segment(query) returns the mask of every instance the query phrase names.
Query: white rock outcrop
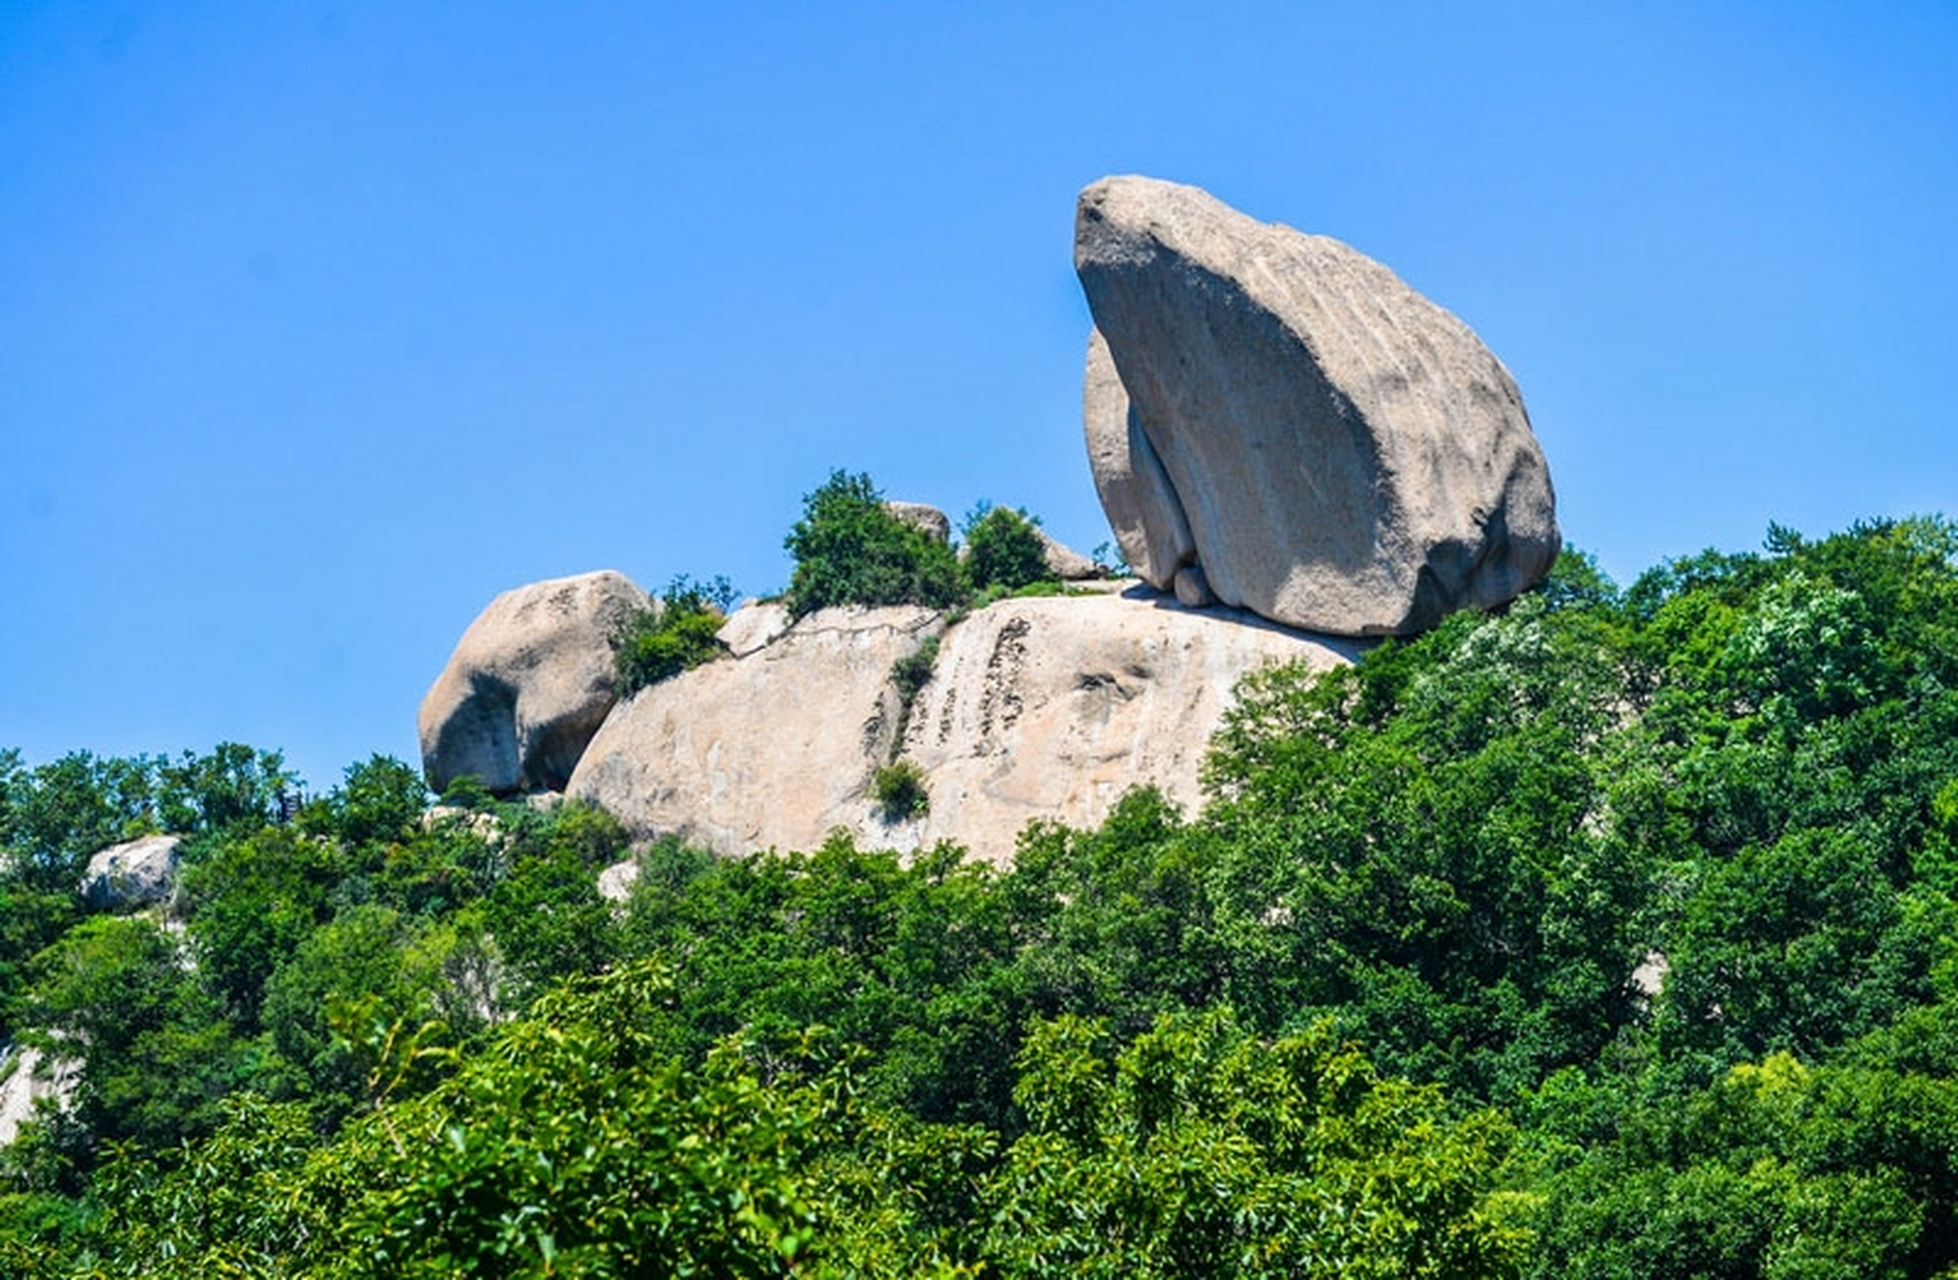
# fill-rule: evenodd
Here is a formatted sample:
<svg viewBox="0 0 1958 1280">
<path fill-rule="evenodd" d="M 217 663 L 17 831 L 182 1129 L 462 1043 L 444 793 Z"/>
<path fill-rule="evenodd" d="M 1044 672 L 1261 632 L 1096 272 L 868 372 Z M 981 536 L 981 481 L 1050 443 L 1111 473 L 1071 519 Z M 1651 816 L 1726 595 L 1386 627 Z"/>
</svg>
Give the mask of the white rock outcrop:
<svg viewBox="0 0 1958 1280">
<path fill-rule="evenodd" d="M 1139 588 L 1128 593 L 1003 600 L 942 630 L 938 615 L 916 608 L 823 610 L 798 621 L 772 643 L 742 658 L 711 663 L 641 692 L 616 708 L 585 754 L 567 792 L 610 808 L 640 838 L 676 833 L 729 855 L 761 848 L 812 849 L 839 827 L 867 846 L 914 848 L 950 839 L 989 861 L 1010 860 L 1020 831 L 1035 818 L 1092 825 L 1131 787 L 1152 783 L 1186 808 L 1197 805 L 1202 757 L 1241 676 L 1264 664 L 1300 659 L 1317 669 L 1351 660 L 1353 643 L 1300 634 L 1237 611 L 1194 611 Z M 930 805 L 916 818 L 886 823 L 873 796 L 873 774 L 899 753 L 922 768 Z M 892 667 L 939 635 L 932 675 L 906 709 L 892 681 Z"/>
<path fill-rule="evenodd" d="M 1218 600 L 1295 627 L 1351 636 L 1418 633 L 1453 609 L 1502 605 L 1543 577 L 1561 546 L 1549 473 L 1513 378 L 1463 322 L 1418 294 L 1385 267 L 1337 241 L 1250 219 L 1196 188 L 1140 177 L 1114 177 L 1084 189 L 1077 205 L 1075 265 L 1096 324 L 1084 387 L 1084 425 L 1098 490 L 1128 562 L 1148 582 L 1190 604 Z"/>
<path fill-rule="evenodd" d="M 11 1144 L 18 1135 L 21 1126 L 35 1117 L 44 1098 L 56 1109 L 69 1107 L 80 1082 L 81 1064 L 80 1059 L 62 1058 L 48 1059 L 39 1049 L 0 1045 L 0 1146 Z"/>
<path fill-rule="evenodd" d="M 124 911 L 168 902 L 174 892 L 181 861 L 181 837 L 174 835 L 152 835 L 114 845 L 92 854 L 85 867 L 80 889 L 88 909 L 95 912 Z"/>
<path fill-rule="evenodd" d="M 585 747 L 616 701 L 612 636 L 628 615 L 651 604 L 646 593 L 618 572 L 602 571 L 526 585 L 498 596 L 469 627 L 420 707 L 419 730 L 424 772 L 437 792 L 462 775 L 475 774 L 492 793 L 563 789 Z"/>
</svg>

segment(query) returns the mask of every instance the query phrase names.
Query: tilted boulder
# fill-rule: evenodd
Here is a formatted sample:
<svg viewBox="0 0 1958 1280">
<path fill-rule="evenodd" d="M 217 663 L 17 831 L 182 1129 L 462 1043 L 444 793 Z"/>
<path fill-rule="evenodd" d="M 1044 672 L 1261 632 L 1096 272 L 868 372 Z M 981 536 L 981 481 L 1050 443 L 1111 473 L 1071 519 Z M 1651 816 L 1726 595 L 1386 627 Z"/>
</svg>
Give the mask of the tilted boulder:
<svg viewBox="0 0 1958 1280">
<path fill-rule="evenodd" d="M 1106 576 L 1101 566 L 1088 557 L 1082 555 L 1054 538 L 1036 524 L 1033 529 L 1040 543 L 1044 565 L 1052 576 L 1063 581 L 1088 581 Z"/>
<path fill-rule="evenodd" d="M 173 835 L 152 835 L 108 847 L 92 855 L 85 868 L 80 890 L 90 911 L 123 911 L 168 902 L 175 890 L 180 864 L 181 837 Z"/>
<path fill-rule="evenodd" d="M 1191 604 L 1216 599 L 1295 627 L 1350 636 L 1417 633 L 1454 609 L 1504 604 L 1544 576 L 1561 546 L 1549 473 L 1513 379 L 1465 324 L 1416 293 L 1385 267 L 1335 240 L 1253 220 L 1196 188 L 1140 177 L 1113 177 L 1087 187 L 1077 205 L 1075 265 L 1108 358 L 1091 342 L 1083 417 L 1097 486 L 1126 558 L 1147 581 Z"/>
<path fill-rule="evenodd" d="M 563 789 L 586 746 L 617 700 L 612 636 L 631 612 L 651 606 L 646 593 L 618 572 L 602 571 L 526 585 L 498 596 L 469 627 L 420 707 L 419 730 L 424 772 L 437 792 L 462 775 L 476 775 L 493 794 Z"/>
<path fill-rule="evenodd" d="M 762 649 L 682 673 L 619 704 L 588 749 L 567 791 L 611 809 L 640 838 L 677 834 L 729 855 L 765 847 L 811 850 L 838 827 L 870 847 L 916 848 L 947 839 L 994 863 L 1011 859 L 1018 833 L 1035 818 L 1092 826 L 1132 787 L 1152 783 L 1185 808 L 1198 803 L 1200 763 L 1241 676 L 1268 663 L 1300 659 L 1316 669 L 1347 661 L 1356 651 L 1352 644 L 1292 632 L 1239 612 L 1185 610 L 1169 600 L 1107 593 L 1086 596 L 1009 599 L 970 614 L 941 633 L 939 615 L 913 608 L 825 610 L 805 617 Z M 897 757 L 923 770 L 929 806 L 912 818 L 888 822 L 873 794 L 876 771 Z M 907 708 L 893 679 L 893 665 L 916 654 L 934 633 L 940 637 L 930 676 Z"/>
</svg>

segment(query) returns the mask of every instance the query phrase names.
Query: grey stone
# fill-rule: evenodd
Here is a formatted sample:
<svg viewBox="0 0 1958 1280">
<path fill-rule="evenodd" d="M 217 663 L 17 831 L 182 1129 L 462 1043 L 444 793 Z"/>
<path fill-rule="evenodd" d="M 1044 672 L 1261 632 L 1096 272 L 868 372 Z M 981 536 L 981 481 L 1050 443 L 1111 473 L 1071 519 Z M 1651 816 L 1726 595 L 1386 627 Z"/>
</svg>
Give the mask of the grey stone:
<svg viewBox="0 0 1958 1280">
<path fill-rule="evenodd" d="M 883 503 L 885 510 L 901 522 L 923 531 L 940 543 L 949 543 L 951 534 L 951 521 L 944 511 L 928 504 L 906 501 L 890 500 Z"/>
<path fill-rule="evenodd" d="M 1167 590 L 1194 564 L 1217 599 L 1294 627 L 1345 635 L 1406 634 L 1428 628 L 1454 608 L 1500 606 L 1543 577 L 1561 546 L 1548 470 L 1512 377 L 1464 323 L 1412 290 L 1385 267 L 1337 241 L 1250 219 L 1196 188 L 1139 177 L 1114 177 L 1086 188 L 1077 207 L 1075 264 L 1115 376 L 1103 367 L 1091 342 L 1083 418 L 1099 493 L 1129 563 L 1151 584 Z"/>
<path fill-rule="evenodd" d="M 1036 524 L 1035 532 L 1040 542 L 1045 566 L 1054 577 L 1064 581 L 1084 581 L 1104 576 L 1101 566 L 1055 539 Z"/>
<path fill-rule="evenodd" d="M 419 733 L 425 772 L 437 792 L 462 775 L 473 774 L 494 794 L 563 789 L 585 747 L 617 699 L 612 636 L 631 613 L 651 605 L 646 593 L 618 572 L 603 571 L 526 585 L 498 596 L 469 627 L 419 709 Z"/>
<path fill-rule="evenodd" d="M 129 910 L 168 902 L 175 888 L 180 862 L 181 837 L 173 835 L 153 835 L 111 846 L 92 855 L 85 868 L 80 890 L 89 909 L 96 912 Z"/>
<path fill-rule="evenodd" d="M 744 657 L 765 647 L 789 628 L 794 619 L 785 603 L 750 600 L 744 602 L 726 621 L 716 635 L 716 639 L 733 657 Z"/>
</svg>

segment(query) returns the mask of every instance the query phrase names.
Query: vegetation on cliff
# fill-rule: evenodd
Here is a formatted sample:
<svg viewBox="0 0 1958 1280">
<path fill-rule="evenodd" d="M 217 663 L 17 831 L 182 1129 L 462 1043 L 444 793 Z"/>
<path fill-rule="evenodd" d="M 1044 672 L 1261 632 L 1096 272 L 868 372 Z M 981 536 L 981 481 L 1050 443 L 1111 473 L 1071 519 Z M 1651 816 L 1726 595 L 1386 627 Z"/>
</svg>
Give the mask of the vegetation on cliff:
<svg viewBox="0 0 1958 1280">
<path fill-rule="evenodd" d="M 1098 829 L 1030 828 L 1009 871 L 968 864 L 949 846 L 906 858 L 849 845 L 721 860 L 670 842 L 643 850 L 629 900 L 600 900 L 595 872 L 628 852 L 616 822 L 578 805 L 540 812 L 459 793 L 428 817 L 415 773 L 378 757 L 280 825 L 278 758 L 233 747 L 187 762 L 0 759 L 0 1009 L 9 1035 L 82 1059 L 80 1092 L 0 1153 L 0 1270 L 39 1277 L 114 1274 L 910 1274 L 1939 1277 L 1958 1265 L 1958 527 L 1908 519 L 1810 541 L 1774 528 L 1763 554 L 1702 554 L 1658 567 L 1621 592 L 1579 555 L 1501 615 L 1465 614 L 1320 677 L 1280 668 L 1249 681 L 1213 750 L 1201 815 L 1135 792 Z M 84 917 L 74 886 L 89 850 L 161 825 L 192 833 L 179 900 L 166 916 Z"/>
</svg>

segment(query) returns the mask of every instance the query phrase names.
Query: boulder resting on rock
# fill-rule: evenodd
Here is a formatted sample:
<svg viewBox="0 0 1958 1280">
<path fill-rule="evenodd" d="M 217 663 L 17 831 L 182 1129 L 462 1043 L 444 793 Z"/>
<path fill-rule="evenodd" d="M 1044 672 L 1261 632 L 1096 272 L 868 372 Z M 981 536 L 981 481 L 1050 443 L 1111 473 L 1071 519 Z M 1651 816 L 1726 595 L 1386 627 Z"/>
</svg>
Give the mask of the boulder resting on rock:
<svg viewBox="0 0 1958 1280">
<path fill-rule="evenodd" d="M 631 613 L 653 605 L 644 591 L 616 571 L 602 571 L 525 585 L 497 596 L 467 630 L 420 707 L 419 732 L 425 775 L 438 793 L 461 775 L 476 775 L 490 792 L 501 795 L 538 790 L 562 790 L 590 739 L 616 701 L 613 635 Z"/>
<path fill-rule="evenodd" d="M 1457 608 L 1498 606 L 1546 574 L 1561 545 L 1548 469 L 1512 377 L 1466 325 L 1407 286 L 1392 271 L 1338 241 L 1251 219 L 1194 187 L 1126 175 L 1104 179 L 1082 191 L 1076 210 L 1075 265 L 1095 322 L 1084 388 L 1084 425 L 1098 491 L 1129 564 L 1152 585 L 1190 603 L 1212 598 L 1294 627 L 1349 636 L 1415 633 Z"/>
</svg>

